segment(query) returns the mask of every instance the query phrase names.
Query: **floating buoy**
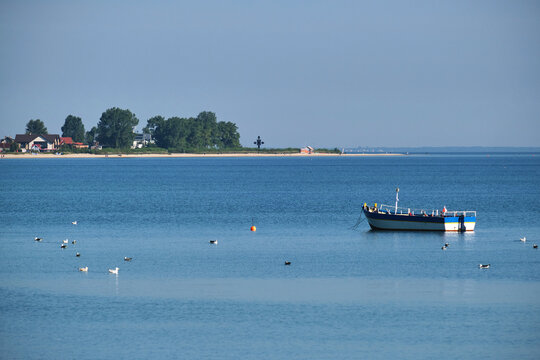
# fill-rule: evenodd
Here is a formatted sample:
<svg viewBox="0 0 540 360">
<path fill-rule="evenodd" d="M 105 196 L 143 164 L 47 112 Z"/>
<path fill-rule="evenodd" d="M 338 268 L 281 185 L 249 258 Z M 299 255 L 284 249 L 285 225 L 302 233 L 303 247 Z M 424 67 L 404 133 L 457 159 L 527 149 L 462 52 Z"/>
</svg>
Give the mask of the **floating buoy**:
<svg viewBox="0 0 540 360">
<path fill-rule="evenodd" d="M 253 233 L 254 232 L 256 231 L 256 228 L 253 224 L 250 229 Z"/>
</svg>

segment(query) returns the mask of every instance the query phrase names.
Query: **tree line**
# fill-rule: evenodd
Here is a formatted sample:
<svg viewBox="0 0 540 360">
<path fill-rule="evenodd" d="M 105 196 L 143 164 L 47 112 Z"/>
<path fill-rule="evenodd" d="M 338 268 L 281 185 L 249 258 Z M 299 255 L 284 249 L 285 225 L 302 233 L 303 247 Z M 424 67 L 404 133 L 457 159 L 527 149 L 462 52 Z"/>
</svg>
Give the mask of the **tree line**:
<svg viewBox="0 0 540 360">
<path fill-rule="evenodd" d="M 222 149 L 241 148 L 237 124 L 230 122 L 217 121 L 216 113 L 204 111 L 194 118 L 173 117 L 166 119 L 162 116 L 158 115 L 147 120 L 147 124 L 143 129 L 143 133 L 150 134 L 155 141 L 156 146 L 167 149 L 173 149 L 177 151 L 198 151 L 208 149 Z M 97 125 L 86 131 L 80 117 L 68 115 L 62 127 L 62 137 L 71 137 L 74 142 L 79 142 L 91 145 L 98 141 L 101 146 L 116 148 L 126 148 L 132 146 L 135 135 L 134 130 L 140 120 L 128 109 L 122 109 L 114 107 L 103 112 Z M 45 124 L 39 119 L 31 119 L 26 126 L 26 134 L 48 134 Z"/>
</svg>

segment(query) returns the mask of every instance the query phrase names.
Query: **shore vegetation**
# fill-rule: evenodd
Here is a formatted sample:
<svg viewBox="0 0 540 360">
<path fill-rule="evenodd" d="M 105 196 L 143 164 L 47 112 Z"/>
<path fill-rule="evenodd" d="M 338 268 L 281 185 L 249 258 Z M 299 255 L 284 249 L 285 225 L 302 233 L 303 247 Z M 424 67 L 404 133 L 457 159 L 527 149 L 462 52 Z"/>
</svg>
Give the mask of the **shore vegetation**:
<svg viewBox="0 0 540 360">
<path fill-rule="evenodd" d="M 134 131 L 140 120 L 130 110 L 113 107 L 103 112 L 97 125 L 86 131 L 81 117 L 69 114 L 66 118 L 64 124 L 61 128 L 63 137 L 71 137 L 74 142 L 87 144 L 89 148 L 81 148 L 70 145 L 64 145 L 57 151 L 68 154 L 88 153 L 97 155 L 104 154 L 211 154 L 251 154 L 255 153 L 266 154 L 294 154 L 300 152 L 300 148 L 293 147 L 283 148 L 260 148 L 243 147 L 240 143 L 240 135 L 236 124 L 229 121 L 218 121 L 216 114 L 209 111 L 200 112 L 196 117 L 184 117 L 174 116 L 167 119 L 159 114 L 148 119 L 146 125 L 142 130 L 142 134 L 137 135 Z M 48 134 L 44 122 L 39 119 L 32 119 L 26 125 L 26 134 Z M 337 149 L 315 149 L 316 153 L 337 154 L 341 151 Z M 16 152 L 20 150 L 16 143 L 9 147 L 9 152 Z M 143 139 L 141 144 L 136 142 L 136 134 L 138 139 Z"/>
</svg>

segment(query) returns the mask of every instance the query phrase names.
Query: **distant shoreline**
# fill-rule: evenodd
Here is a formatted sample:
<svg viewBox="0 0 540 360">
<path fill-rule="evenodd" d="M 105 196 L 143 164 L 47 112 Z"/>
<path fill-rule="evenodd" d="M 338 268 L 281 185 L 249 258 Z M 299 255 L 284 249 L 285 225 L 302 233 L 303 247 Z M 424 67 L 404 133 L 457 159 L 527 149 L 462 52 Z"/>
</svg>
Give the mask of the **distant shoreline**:
<svg viewBox="0 0 540 360">
<path fill-rule="evenodd" d="M 76 153 L 60 155 L 57 155 L 53 153 L 47 153 L 31 154 L 26 153 L 22 154 L 3 154 L 2 159 L 46 159 L 77 158 L 195 158 L 218 157 L 338 157 L 343 156 L 347 157 L 368 156 L 404 156 L 404 154 L 396 153 L 375 153 L 371 154 L 367 153 L 353 154 L 318 153 L 312 154 L 288 153 L 224 153 L 220 154 L 212 153 L 203 154 L 189 153 L 154 154 L 98 154 Z"/>
</svg>

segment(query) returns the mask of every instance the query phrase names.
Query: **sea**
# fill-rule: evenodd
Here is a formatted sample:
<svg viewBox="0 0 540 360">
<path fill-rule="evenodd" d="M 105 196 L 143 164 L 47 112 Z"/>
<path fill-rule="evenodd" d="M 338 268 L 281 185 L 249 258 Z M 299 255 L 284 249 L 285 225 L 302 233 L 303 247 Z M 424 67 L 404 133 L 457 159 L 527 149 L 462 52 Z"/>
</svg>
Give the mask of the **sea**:
<svg viewBox="0 0 540 360">
<path fill-rule="evenodd" d="M 540 242 L 540 153 L 487 154 L 380 156 L 182 158 L 0 159 L 0 359 L 520 359 L 540 359 L 540 250 L 532 247 Z M 474 233 L 404 232 L 372 231 L 360 214 L 363 203 L 394 204 L 396 187 L 400 187 L 400 206 L 420 209 L 477 210 L 477 224 Z M 490 269 L 480 269 L 478 264 L 490 264 Z M 107 271 L 119 267 L 118 276 Z M 67 248 L 60 248 L 66 238 Z"/>
</svg>

